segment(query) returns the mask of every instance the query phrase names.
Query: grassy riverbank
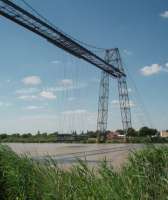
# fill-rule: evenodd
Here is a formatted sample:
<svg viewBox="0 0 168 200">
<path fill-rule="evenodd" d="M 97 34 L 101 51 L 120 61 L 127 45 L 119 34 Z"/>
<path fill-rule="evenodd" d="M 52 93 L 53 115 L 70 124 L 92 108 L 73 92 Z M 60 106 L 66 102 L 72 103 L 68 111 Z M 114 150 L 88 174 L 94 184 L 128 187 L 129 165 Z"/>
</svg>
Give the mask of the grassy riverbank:
<svg viewBox="0 0 168 200">
<path fill-rule="evenodd" d="M 0 146 L 0 200 L 52 200 L 56 199 L 61 200 L 118 200 L 166 200 L 168 196 L 168 147 L 164 146 L 160 147 L 149 147 L 136 153 L 132 153 L 126 165 L 118 172 L 114 172 L 113 168 L 106 165 L 106 162 L 103 162 L 97 171 L 88 169 L 87 165 L 79 161 L 79 165 L 68 171 L 65 171 L 59 168 L 53 160 L 49 159 L 47 165 L 42 165 L 35 162 L 28 158 L 18 156 L 8 148 L 4 146 Z"/>
</svg>

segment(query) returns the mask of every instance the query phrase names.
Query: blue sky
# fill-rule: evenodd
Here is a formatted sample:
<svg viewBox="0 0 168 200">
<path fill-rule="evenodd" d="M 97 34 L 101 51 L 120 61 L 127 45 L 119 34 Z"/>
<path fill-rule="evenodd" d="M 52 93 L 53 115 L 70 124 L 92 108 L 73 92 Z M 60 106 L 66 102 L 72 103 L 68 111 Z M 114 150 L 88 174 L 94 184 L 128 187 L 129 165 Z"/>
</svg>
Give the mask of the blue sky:
<svg viewBox="0 0 168 200">
<path fill-rule="evenodd" d="M 96 130 L 98 91 L 100 75 L 100 71 L 93 66 L 78 59 L 53 46 L 43 39 L 0 16 L 0 50 L 1 54 L 0 65 L 1 72 L 0 75 L 0 132 L 36 132 L 39 130 L 48 132 L 58 130 L 64 132 L 75 129 L 79 131 L 89 129 Z M 167 38 L 168 32 L 168 1 L 164 0 L 124 0 L 91 0 L 54 0 L 47 1 L 33 0 L 27 0 L 31 5 L 58 27 L 75 38 L 98 47 L 109 48 L 119 47 L 124 64 L 128 71 L 128 85 L 132 110 L 133 126 L 137 128 L 143 125 L 151 125 L 160 130 L 168 128 L 168 108 L 167 104 L 168 94 L 167 90 L 168 80 L 168 42 Z M 108 129 L 116 129 L 122 127 L 118 103 L 117 84 L 115 80 L 111 79 L 110 84 L 109 115 Z M 27 9 L 20 0 L 15 0 L 16 3 Z M 146 112 L 142 111 L 145 103 Z M 136 91 L 135 84 L 139 92 Z M 142 100 L 138 100 L 140 95 Z"/>
</svg>

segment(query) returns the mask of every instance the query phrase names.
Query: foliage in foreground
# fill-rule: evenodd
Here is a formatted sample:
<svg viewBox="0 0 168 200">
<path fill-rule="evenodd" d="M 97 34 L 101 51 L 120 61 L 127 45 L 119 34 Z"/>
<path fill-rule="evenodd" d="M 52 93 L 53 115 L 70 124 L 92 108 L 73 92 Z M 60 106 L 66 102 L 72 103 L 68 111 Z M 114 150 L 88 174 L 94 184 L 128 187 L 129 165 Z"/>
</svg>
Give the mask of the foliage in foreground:
<svg viewBox="0 0 168 200">
<path fill-rule="evenodd" d="M 168 199 L 168 147 L 164 146 L 156 147 L 152 146 L 140 151 L 131 154 L 127 163 L 120 171 L 115 172 L 112 167 L 109 167 L 106 162 L 102 162 L 102 163 L 98 170 L 92 170 L 88 168 L 86 164 L 81 161 L 69 171 L 65 171 L 58 167 L 55 162 L 50 158 L 45 166 L 34 161 L 26 157 L 19 157 L 6 146 L 0 146 L 0 199 L 3 200 L 66 200 L 66 199 L 71 200 L 164 200 Z"/>
</svg>

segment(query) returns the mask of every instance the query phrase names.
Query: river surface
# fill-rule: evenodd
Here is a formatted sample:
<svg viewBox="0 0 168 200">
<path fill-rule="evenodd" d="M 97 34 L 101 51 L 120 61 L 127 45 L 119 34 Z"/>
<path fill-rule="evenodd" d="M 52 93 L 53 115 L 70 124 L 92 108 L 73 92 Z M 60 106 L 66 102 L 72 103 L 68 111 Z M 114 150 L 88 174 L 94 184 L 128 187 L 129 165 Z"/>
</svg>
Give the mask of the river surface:
<svg viewBox="0 0 168 200">
<path fill-rule="evenodd" d="M 79 159 L 86 160 L 90 167 L 91 166 L 97 166 L 102 160 L 106 159 L 106 161 L 110 164 L 111 164 L 116 168 L 121 167 L 126 160 L 127 160 L 129 153 L 133 151 L 141 148 L 145 146 L 141 144 L 78 144 L 56 143 L 7 143 L 8 146 L 12 148 L 13 151 L 20 155 L 25 154 L 37 160 L 41 161 L 45 160 L 45 158 L 49 156 L 56 160 L 58 164 L 65 167 L 69 167 L 76 163 L 78 158 Z"/>
<path fill-rule="evenodd" d="M 13 152 L 14 150 L 18 155 L 25 154 L 37 160 L 41 161 L 45 160 L 45 158 L 49 156 L 53 158 L 52 159 L 56 160 L 58 164 L 63 166 L 65 167 L 69 167 L 77 163 L 77 159 L 79 159 L 86 160 L 90 167 L 91 166 L 97 166 L 102 160 L 106 159 L 106 161 L 114 166 L 114 168 L 117 168 L 123 165 L 123 163 L 127 160 L 129 153 L 136 150 L 144 147 L 144 145 L 140 144 L 78 144 L 56 143 L 7 143 L 8 146 L 12 148 Z"/>
</svg>

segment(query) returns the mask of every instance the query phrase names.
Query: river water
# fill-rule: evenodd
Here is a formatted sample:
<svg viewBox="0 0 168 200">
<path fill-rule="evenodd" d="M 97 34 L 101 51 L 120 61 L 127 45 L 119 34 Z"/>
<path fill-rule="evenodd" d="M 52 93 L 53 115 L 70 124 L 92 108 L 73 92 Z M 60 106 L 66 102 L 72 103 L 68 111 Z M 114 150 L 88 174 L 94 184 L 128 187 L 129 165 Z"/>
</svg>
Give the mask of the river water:
<svg viewBox="0 0 168 200">
<path fill-rule="evenodd" d="M 127 159 L 130 152 L 134 151 L 143 147 L 145 146 L 141 144 L 78 144 L 56 143 L 7 143 L 8 146 L 11 147 L 13 151 L 20 155 L 25 154 L 35 159 L 40 161 L 44 160 L 47 156 L 51 156 L 53 158 L 52 159 L 56 160 L 59 165 L 63 165 L 65 167 L 69 167 L 76 163 L 77 163 L 77 159 L 79 159 L 86 160 L 90 167 L 91 166 L 97 166 L 102 160 L 106 159 L 106 161 L 114 166 L 114 168 L 117 168 L 123 165 L 123 164 Z"/>
</svg>

